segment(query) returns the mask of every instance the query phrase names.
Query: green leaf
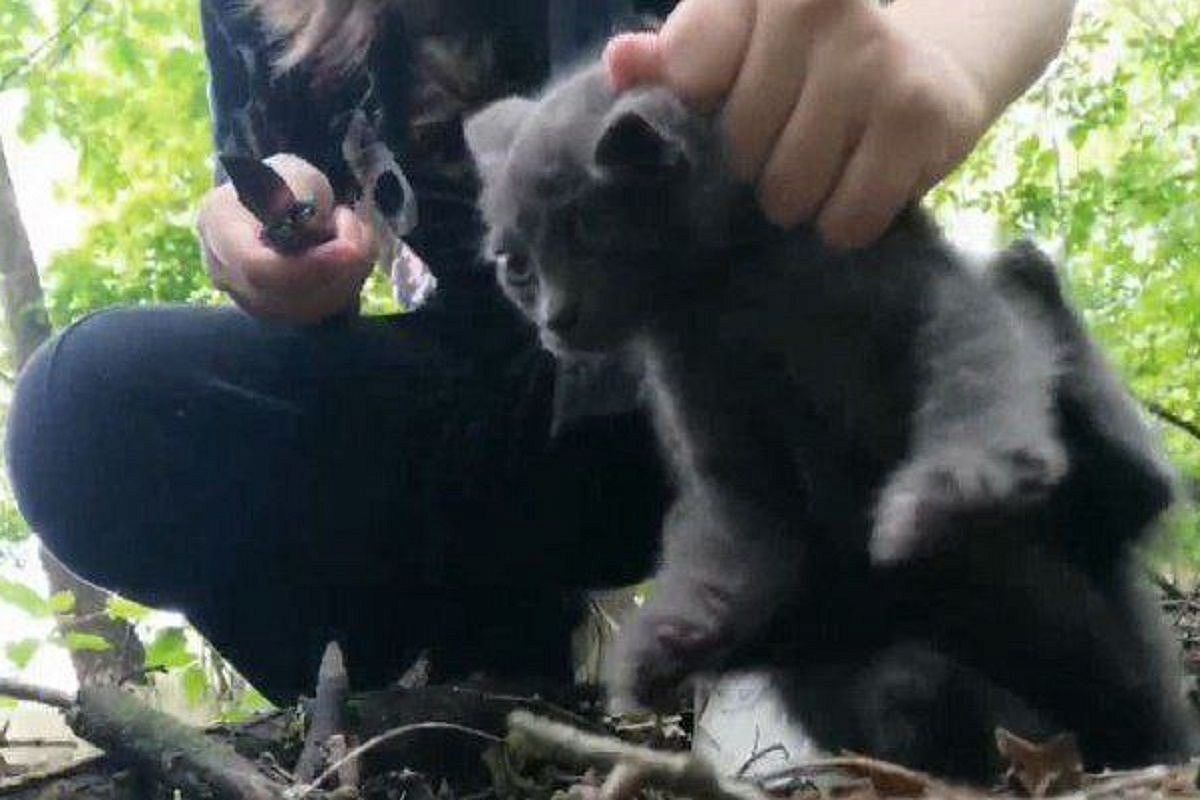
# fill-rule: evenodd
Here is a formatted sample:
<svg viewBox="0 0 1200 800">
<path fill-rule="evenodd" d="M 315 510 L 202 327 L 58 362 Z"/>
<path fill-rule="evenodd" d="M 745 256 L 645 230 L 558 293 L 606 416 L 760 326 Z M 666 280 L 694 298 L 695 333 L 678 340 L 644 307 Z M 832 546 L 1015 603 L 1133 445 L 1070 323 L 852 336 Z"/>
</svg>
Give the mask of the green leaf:
<svg viewBox="0 0 1200 800">
<path fill-rule="evenodd" d="M 70 613 L 75 609 L 76 601 L 74 593 L 70 590 L 63 590 L 52 595 L 48 601 L 48 606 L 52 613 L 60 615 Z"/>
<path fill-rule="evenodd" d="M 49 603 L 32 589 L 20 583 L 0 577 L 0 601 L 19 608 L 31 616 L 38 618 L 46 618 L 52 615 Z"/>
<path fill-rule="evenodd" d="M 176 669 L 194 664 L 196 657 L 188 651 L 185 634 L 183 628 L 177 627 L 169 627 L 160 632 L 146 650 L 145 661 L 145 669 Z"/>
<path fill-rule="evenodd" d="M 251 689 L 242 694 L 235 705 L 220 716 L 220 722 L 227 724 L 241 724 L 249 721 L 261 714 L 276 710 L 272 703 L 256 690 Z"/>
<path fill-rule="evenodd" d="M 0 543 L 19 542 L 26 540 L 32 534 L 12 499 L 4 498 L 0 500 Z"/>
<path fill-rule="evenodd" d="M 18 670 L 24 670 L 31 662 L 40 648 L 42 642 L 38 639 L 27 638 L 19 641 L 9 643 L 5 645 L 5 652 L 8 659 Z"/>
<path fill-rule="evenodd" d="M 99 635 L 75 632 L 68 632 L 63 639 L 67 649 L 73 652 L 106 652 L 113 649 L 113 645 L 103 637 Z"/>
<path fill-rule="evenodd" d="M 125 598 L 114 595 L 108 598 L 106 610 L 111 619 L 125 622 L 131 625 L 135 625 L 142 622 L 153 613 L 152 609 Z"/>
<path fill-rule="evenodd" d="M 198 663 L 194 663 L 183 672 L 182 678 L 185 697 L 190 708 L 196 708 L 210 693 L 210 683 L 204 670 Z"/>
</svg>

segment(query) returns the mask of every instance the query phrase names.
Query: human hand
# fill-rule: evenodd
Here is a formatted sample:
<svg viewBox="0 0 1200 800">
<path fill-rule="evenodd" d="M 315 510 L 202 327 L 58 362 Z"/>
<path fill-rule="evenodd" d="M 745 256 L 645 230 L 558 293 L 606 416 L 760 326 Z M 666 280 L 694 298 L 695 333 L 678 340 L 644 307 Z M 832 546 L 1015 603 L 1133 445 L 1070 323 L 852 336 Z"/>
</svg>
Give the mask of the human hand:
<svg viewBox="0 0 1200 800">
<path fill-rule="evenodd" d="M 893 11 L 905 2 L 883 9 L 868 0 L 682 0 L 658 33 L 623 34 L 610 42 L 604 57 L 617 90 L 645 83 L 664 83 L 698 108 L 720 107 L 734 173 L 756 183 L 761 204 L 770 221 L 786 228 L 813 219 L 827 243 L 838 247 L 859 247 L 874 242 L 907 203 L 921 196 L 966 157 L 998 111 L 973 71 L 950 51 Z"/>
<path fill-rule="evenodd" d="M 371 230 L 349 207 L 333 205 L 333 193 L 326 178 L 310 164 L 293 156 L 274 156 L 267 161 L 298 197 L 312 198 L 317 209 L 313 225 L 328 227 L 331 238 L 297 254 L 283 255 L 262 240 L 262 223 L 243 205 L 230 181 L 210 191 L 202 205 L 197 223 L 204 253 L 217 287 L 227 292 L 243 309 L 257 317 L 309 325 L 339 313 L 352 306 L 371 270 L 375 255 Z"/>
</svg>

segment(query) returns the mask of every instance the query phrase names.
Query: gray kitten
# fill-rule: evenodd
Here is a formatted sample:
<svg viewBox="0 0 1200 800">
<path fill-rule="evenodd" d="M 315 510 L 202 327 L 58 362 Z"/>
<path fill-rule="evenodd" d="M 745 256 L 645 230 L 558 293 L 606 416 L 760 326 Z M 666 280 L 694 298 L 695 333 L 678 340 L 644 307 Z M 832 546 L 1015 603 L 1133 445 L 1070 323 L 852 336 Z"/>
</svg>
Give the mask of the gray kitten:
<svg viewBox="0 0 1200 800">
<path fill-rule="evenodd" d="M 1079 731 L 1088 755 L 1107 763 L 1178 751 L 1189 730 L 1171 690 L 1161 644 L 1142 626 L 1141 601 L 1125 589 L 1126 551 L 1170 499 L 1170 477 L 1127 399 L 1062 302 L 1052 267 L 1018 250 L 987 274 L 972 271 L 919 212 L 910 209 L 874 247 L 854 252 L 831 252 L 809 228 L 781 232 L 762 219 L 750 190 L 731 179 L 712 119 L 690 112 L 663 88 L 614 95 L 601 68 L 589 68 L 555 86 L 539 99 L 504 99 L 470 119 L 464 131 L 482 177 L 481 211 L 489 230 L 485 247 L 507 296 L 534 322 L 551 351 L 620 351 L 643 366 L 663 451 L 673 467 L 678 497 L 665 522 L 662 562 L 650 601 L 622 632 L 609 683 L 616 703 L 656 704 L 693 672 L 750 663 L 788 666 L 795 709 L 830 747 L 857 747 L 971 778 L 990 766 L 988 737 L 997 721 Z M 1122 483 L 1114 464 L 1137 466 L 1145 490 L 1115 503 L 1127 513 L 1093 542 L 1076 519 L 1097 486 Z M 859 717 L 822 726 L 841 688 L 853 698 L 884 696 Z M 942 729 L 928 721 L 949 695 L 973 698 L 971 708 Z M 1068 470 L 1069 454 L 1095 451 L 1102 471 Z M 1062 690 L 1081 657 L 1094 668 Z M 1104 692 L 1100 713 L 1081 690 Z M 1039 656 L 1034 670 L 1019 654 Z M 934 753 L 955 752 L 944 765 Z"/>
</svg>

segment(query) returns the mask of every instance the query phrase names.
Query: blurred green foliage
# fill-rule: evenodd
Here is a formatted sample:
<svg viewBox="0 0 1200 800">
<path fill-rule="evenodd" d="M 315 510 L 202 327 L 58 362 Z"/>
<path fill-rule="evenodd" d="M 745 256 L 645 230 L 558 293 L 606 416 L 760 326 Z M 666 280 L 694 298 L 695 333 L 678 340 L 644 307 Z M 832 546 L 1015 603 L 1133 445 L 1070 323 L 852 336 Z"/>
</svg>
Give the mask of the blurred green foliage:
<svg viewBox="0 0 1200 800">
<path fill-rule="evenodd" d="M 936 192 L 934 201 L 942 212 L 978 209 L 999 221 L 1003 240 L 1029 235 L 1063 258 L 1075 300 L 1140 399 L 1158 404 L 1186 422 L 1200 422 L 1200 100 L 1200 5 L 1147 0 L 1116 0 L 1103 4 L 1084 4 L 1065 53 L 1033 91 L 1015 105 L 964 166 Z M 1167 445 L 1191 485 L 1200 479 L 1200 441 L 1173 426 L 1165 426 Z M 1184 514 L 1176 526 L 1194 565 L 1200 563 L 1200 529 L 1193 515 Z"/>
<path fill-rule="evenodd" d="M 79 247 L 56 256 L 45 276 L 49 309 L 54 323 L 61 325 L 94 309 L 114 304 L 214 300 L 193 230 L 198 202 L 212 181 L 211 139 L 198 0 L 84 0 L 55 0 L 56 22 L 73 25 L 54 44 L 55 55 L 28 69 L 19 81 L 30 97 L 20 131 L 28 139 L 53 131 L 79 153 L 79 180 L 62 188 L 63 197 L 79 204 L 91 214 L 91 223 Z M 0 49 L 0 65 L 7 60 Z"/>
</svg>

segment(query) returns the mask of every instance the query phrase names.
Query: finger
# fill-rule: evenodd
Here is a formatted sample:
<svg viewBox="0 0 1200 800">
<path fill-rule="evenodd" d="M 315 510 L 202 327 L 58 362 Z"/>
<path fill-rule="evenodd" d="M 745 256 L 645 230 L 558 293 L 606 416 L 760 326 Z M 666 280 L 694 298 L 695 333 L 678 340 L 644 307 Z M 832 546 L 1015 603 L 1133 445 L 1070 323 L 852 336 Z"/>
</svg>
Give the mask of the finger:
<svg viewBox="0 0 1200 800">
<path fill-rule="evenodd" d="M 796 18 L 789 5 L 781 3 L 760 3 L 744 60 L 723 108 L 722 123 L 730 150 L 731 166 L 735 174 L 743 180 L 752 180 L 759 174 L 796 104 L 804 81 L 808 48 L 796 28 Z"/>
<path fill-rule="evenodd" d="M 712 109 L 725 97 L 737 78 L 749 41 L 755 13 L 756 0 L 683 0 L 667 19 L 659 33 L 663 82 L 685 100 L 702 109 Z"/>
<path fill-rule="evenodd" d="M 282 255 L 263 245 L 247 248 L 241 263 L 247 282 L 256 292 L 289 298 L 294 298 L 318 291 L 334 281 L 347 280 L 360 273 L 365 277 L 370 268 L 369 243 L 364 240 L 361 224 L 347 207 L 341 206 L 334 210 L 335 236 L 328 241 L 295 255 Z"/>
<path fill-rule="evenodd" d="M 914 194 L 922 170 L 917 148 L 910 148 L 895 139 L 895 131 L 887 126 L 877 124 L 869 127 L 852 155 L 840 180 L 819 214 L 818 226 L 825 241 L 833 247 L 856 248 L 870 244 L 880 236 Z"/>
<path fill-rule="evenodd" d="M 230 276 L 227 266 L 216 255 L 203 233 L 201 233 L 200 240 L 202 261 L 208 272 L 215 288 L 225 291 L 230 285 Z"/>
<path fill-rule="evenodd" d="M 849 156 L 856 133 L 852 130 L 857 123 L 843 113 L 844 103 L 835 83 L 815 77 L 806 84 L 799 101 L 767 160 L 758 182 L 760 203 L 768 219 L 782 227 L 789 228 L 812 218 L 831 193 Z"/>
<path fill-rule="evenodd" d="M 638 32 L 618 35 L 608 42 L 603 53 L 602 59 L 608 71 L 611 84 L 618 93 L 639 85 L 663 82 L 664 70 L 659 35 L 654 32 Z"/>
<path fill-rule="evenodd" d="M 336 315 L 353 305 L 360 289 L 359 284 L 338 285 L 334 284 L 305 294 L 289 296 L 259 292 L 252 288 L 243 290 L 231 286 L 227 292 L 242 309 L 259 319 L 296 324 L 312 324 Z"/>
<path fill-rule="evenodd" d="M 369 274 L 373 261 L 372 256 L 373 242 L 369 227 L 347 206 L 339 206 L 334 211 L 335 237 L 304 254 L 302 258 L 312 261 L 324 283 L 362 280 Z"/>
<path fill-rule="evenodd" d="M 270 274 L 279 271 L 280 256 L 261 241 L 262 224 L 239 202 L 230 183 L 217 188 L 199 216 L 202 235 L 216 261 L 225 267 L 224 276 L 231 286 L 243 292 L 254 289 L 254 285 L 264 280 L 264 289 L 270 288 Z"/>
</svg>

